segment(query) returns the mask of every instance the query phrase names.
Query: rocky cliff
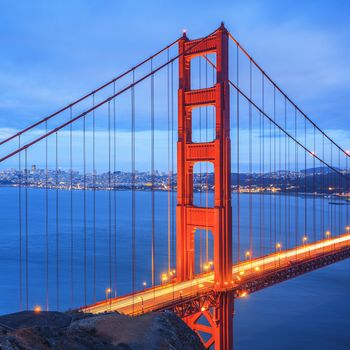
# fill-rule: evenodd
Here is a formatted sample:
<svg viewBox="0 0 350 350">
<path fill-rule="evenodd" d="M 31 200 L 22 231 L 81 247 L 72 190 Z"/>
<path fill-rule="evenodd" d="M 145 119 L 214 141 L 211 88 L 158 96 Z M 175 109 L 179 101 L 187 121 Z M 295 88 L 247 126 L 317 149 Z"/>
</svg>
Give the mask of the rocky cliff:
<svg viewBox="0 0 350 350">
<path fill-rule="evenodd" d="M 44 350 L 50 349 L 79 350 L 95 349 L 100 350 L 154 350 L 158 349 L 171 350 L 200 350 L 204 348 L 197 335 L 180 319 L 175 314 L 168 312 L 159 312 L 140 316 L 132 318 L 128 316 L 112 313 L 97 315 L 90 315 L 79 313 L 39 312 L 21 312 L 0 317 L 0 350 L 25 350 L 29 349 Z"/>
</svg>

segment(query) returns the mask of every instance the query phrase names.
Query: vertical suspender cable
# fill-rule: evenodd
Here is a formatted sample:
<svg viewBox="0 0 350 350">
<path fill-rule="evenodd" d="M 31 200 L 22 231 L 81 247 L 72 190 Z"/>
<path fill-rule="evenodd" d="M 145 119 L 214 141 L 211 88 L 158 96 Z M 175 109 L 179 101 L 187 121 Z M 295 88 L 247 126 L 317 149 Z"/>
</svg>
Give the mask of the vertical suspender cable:
<svg viewBox="0 0 350 350">
<path fill-rule="evenodd" d="M 97 274 L 96 247 L 96 119 L 95 110 L 93 110 L 92 117 L 92 163 L 93 161 L 92 168 L 93 169 L 92 174 L 93 206 L 92 211 L 93 209 L 93 299 L 96 303 L 96 278 Z M 95 105 L 95 93 L 92 96 L 92 100 L 93 108 Z"/>
<path fill-rule="evenodd" d="M 84 115 L 83 120 L 83 231 L 84 259 L 84 305 L 87 305 L 87 217 L 86 188 L 86 118 Z"/>
<path fill-rule="evenodd" d="M 289 188 L 288 189 L 288 232 L 289 238 L 288 245 L 288 249 L 292 247 L 291 242 L 291 184 L 292 180 L 291 175 L 291 140 L 289 137 L 287 141 L 289 143 L 287 144 L 288 150 L 288 158 L 287 162 L 288 166 L 288 178 L 287 183 Z M 292 126 L 290 126 L 290 135 L 292 132 Z"/>
<path fill-rule="evenodd" d="M 113 153 L 114 157 L 113 166 L 113 189 L 114 211 L 114 216 L 113 249 L 113 270 L 114 268 L 113 283 L 114 297 L 118 296 L 117 295 L 117 205 L 116 186 L 116 182 L 117 150 L 116 143 L 117 138 L 116 131 L 116 100 L 114 97 L 113 102 Z M 115 96 L 116 90 L 115 81 L 113 84 L 113 93 Z"/>
<path fill-rule="evenodd" d="M 71 308 L 73 308 L 74 304 L 74 243 L 73 220 L 73 137 L 72 128 L 73 126 L 71 122 L 69 135 L 70 140 L 70 194 L 70 275 L 71 289 L 70 293 L 71 301 Z M 72 108 L 70 108 L 70 119 L 72 119 Z"/>
<path fill-rule="evenodd" d="M 109 275 L 109 279 L 108 284 L 110 289 L 112 286 L 112 209 L 111 186 L 111 111 L 110 100 L 108 103 L 108 261 L 109 269 L 108 267 Z"/>
<path fill-rule="evenodd" d="M 132 146 L 131 158 L 132 168 L 132 285 L 133 303 L 132 312 L 134 313 L 134 300 L 136 277 L 136 260 L 135 262 L 136 256 L 135 248 L 136 228 L 135 224 L 136 214 L 135 210 L 136 208 L 135 185 L 135 90 L 134 85 L 131 89 L 131 93 L 132 125 L 131 124 L 132 130 L 131 140 Z M 133 69 L 132 79 L 133 77 L 133 84 L 135 80 L 135 71 Z"/>
<path fill-rule="evenodd" d="M 154 184 L 155 178 L 154 174 L 155 172 L 155 159 L 154 154 L 155 150 L 154 137 L 155 137 L 154 132 L 154 76 L 152 73 L 151 78 L 151 213 L 152 221 L 151 225 L 152 235 L 151 248 L 152 266 L 152 286 L 156 285 L 155 284 L 155 195 L 154 188 L 155 182 Z M 168 276 L 170 276 L 170 253 L 168 245 Z M 153 60 L 151 60 L 151 71 L 153 71 Z"/>
<path fill-rule="evenodd" d="M 266 192 L 265 173 L 265 119 L 263 115 L 261 116 L 262 120 L 262 132 L 261 136 L 262 140 L 262 175 L 261 173 L 263 188 L 264 192 Z M 261 197 L 262 201 L 262 220 L 261 224 L 262 228 L 262 240 L 263 244 L 261 253 L 264 257 L 265 253 L 264 247 L 265 243 L 265 196 L 264 193 Z M 262 108 L 263 114 L 265 111 L 265 78 L 263 74 L 262 76 Z"/>
<path fill-rule="evenodd" d="M 175 160 L 174 153 L 175 155 L 174 146 L 174 131 L 175 133 L 174 126 L 174 68 L 174 64 L 172 61 L 171 66 L 171 146 L 171 173 L 172 179 L 171 177 L 172 189 L 172 212 L 173 210 L 172 217 L 172 248 L 173 266 L 175 266 L 175 254 L 176 256 L 175 237 L 176 233 L 175 230 L 175 212 L 176 208 L 175 203 L 174 188 L 174 176 L 175 164 Z"/>
<path fill-rule="evenodd" d="M 57 310 L 61 309 L 60 308 L 60 281 L 59 277 L 60 271 L 60 264 L 59 259 L 60 249 L 59 242 L 60 244 L 59 229 L 59 190 L 58 163 L 58 132 L 56 132 L 55 135 L 55 183 L 56 191 L 55 189 L 56 209 L 56 215 L 55 219 L 56 223 L 56 290 L 57 296 L 56 294 L 57 302 Z"/>
<path fill-rule="evenodd" d="M 26 272 L 26 310 L 29 310 L 29 268 L 28 264 L 29 264 L 28 254 L 29 244 L 28 240 L 29 238 L 29 234 L 28 229 L 29 231 L 28 222 L 28 185 L 29 187 L 28 178 L 28 170 L 27 153 L 27 149 L 25 149 L 25 234 L 26 238 L 25 243 L 25 250 Z"/>
<path fill-rule="evenodd" d="M 346 207 L 346 223 L 345 223 L 348 228 L 349 224 L 349 204 L 347 204 Z M 349 196 L 349 181 L 346 181 L 345 194 L 346 192 L 346 199 L 349 199 L 348 194 Z M 349 157 L 346 153 L 346 175 L 349 176 L 348 161 L 348 157 Z"/>
<path fill-rule="evenodd" d="M 285 248 L 289 248 L 289 242 L 290 238 L 289 235 L 290 233 L 288 229 L 288 216 L 287 197 L 289 192 L 287 192 L 287 177 L 289 176 L 289 172 L 287 172 L 287 164 L 288 159 L 287 148 L 287 136 L 285 133 L 284 142 L 284 174 L 284 224 Z M 285 98 L 284 99 L 284 125 L 286 132 L 287 130 L 287 102 Z M 281 148 L 280 150 L 280 156 L 281 154 Z M 281 136 L 282 138 L 282 133 Z"/>
<path fill-rule="evenodd" d="M 313 157 L 313 202 L 313 240 L 315 243 L 316 239 L 316 168 L 315 170 L 316 164 L 316 159 L 317 158 Z M 316 155 L 316 130 L 314 126 L 313 131 L 313 151 Z"/>
<path fill-rule="evenodd" d="M 336 232 L 334 232 L 333 221 L 333 210 L 334 206 L 332 205 L 331 205 L 329 210 L 330 214 L 330 223 L 332 235 Z M 333 171 L 331 171 L 329 175 L 330 183 L 330 187 L 329 185 L 330 190 L 330 194 L 332 197 L 333 191 L 333 186 L 334 188 L 333 179 Z M 332 169 L 333 167 L 333 144 L 331 144 L 331 158 L 330 160 L 331 164 Z"/>
<path fill-rule="evenodd" d="M 22 184 L 23 180 L 22 177 L 21 156 L 21 152 L 19 152 L 18 155 L 18 170 L 19 174 L 18 179 L 19 183 L 18 194 L 18 199 L 19 229 L 19 308 L 21 312 L 23 309 L 23 286 L 22 284 L 23 280 L 22 255 L 22 234 L 23 236 L 22 227 Z M 19 134 L 18 141 L 18 148 L 22 147 L 21 146 L 21 137 Z"/>
<path fill-rule="evenodd" d="M 45 261 L 45 266 L 46 264 L 45 271 L 45 280 L 46 287 L 45 285 L 46 293 L 46 311 L 49 311 L 49 215 L 48 208 L 49 210 L 48 188 L 48 138 L 46 138 L 45 141 L 45 254 L 46 252 Z M 47 133 L 48 128 L 47 121 L 45 123 L 45 132 Z"/>
<path fill-rule="evenodd" d="M 240 205 L 240 104 L 240 95 L 238 90 L 239 88 L 239 48 L 237 44 L 236 63 L 237 86 L 236 103 L 237 112 L 236 110 L 237 117 L 236 115 L 237 133 L 236 137 L 237 143 L 237 263 L 240 264 L 240 233 L 241 229 L 240 218 L 240 214 L 241 210 Z"/>
<path fill-rule="evenodd" d="M 296 142 L 295 145 L 295 170 L 296 176 L 295 183 L 296 181 L 295 194 L 295 246 L 297 246 L 299 242 L 298 243 L 299 222 L 299 195 L 298 190 L 300 193 L 300 183 L 299 178 L 300 180 L 299 171 L 299 163 L 298 146 Z M 297 111 L 295 107 L 294 112 L 295 136 L 296 141 L 298 136 L 297 129 Z"/>
<path fill-rule="evenodd" d="M 341 205 L 338 205 L 338 234 L 342 234 L 343 232 L 343 228 L 341 224 L 342 222 L 342 214 Z M 339 190 L 338 192 L 339 194 L 338 199 L 338 203 L 340 203 L 342 199 L 341 200 L 342 186 L 343 180 L 341 176 L 338 173 L 338 186 Z M 338 149 L 338 168 L 341 172 L 341 163 L 340 156 L 340 152 Z"/>
<path fill-rule="evenodd" d="M 170 68 L 167 64 L 167 166 L 168 170 L 167 189 L 167 236 L 168 258 L 168 274 L 170 269 L 169 266 L 171 263 L 171 187 L 170 189 L 171 183 L 171 176 L 170 167 L 171 169 L 170 160 L 170 85 L 169 87 L 170 81 Z M 167 50 L 167 59 L 169 63 L 169 50 Z"/>
<path fill-rule="evenodd" d="M 308 213 L 307 206 L 307 153 L 305 149 L 304 156 L 304 201 L 304 226 L 304 234 L 307 235 L 308 224 L 307 217 Z M 304 119 L 304 133 L 305 147 L 307 147 L 307 134 L 306 119 Z"/>
<path fill-rule="evenodd" d="M 276 195 L 275 193 L 273 197 L 274 207 L 273 213 L 274 221 L 274 241 L 273 243 L 275 247 L 277 240 L 277 202 Z M 274 126 L 273 131 L 274 129 L 273 142 L 273 147 L 274 151 L 273 154 L 274 164 L 273 168 L 274 174 L 274 187 L 277 187 L 276 172 L 276 136 L 277 138 L 276 131 L 276 126 Z M 276 89 L 274 85 L 273 105 L 273 114 L 274 122 L 276 122 Z"/>
<path fill-rule="evenodd" d="M 321 186 L 320 193 L 322 193 L 321 204 L 321 237 L 323 233 L 324 235 L 325 233 L 325 197 L 324 199 L 325 190 L 324 190 L 326 185 L 325 178 L 325 167 L 320 164 L 322 167 L 321 174 L 322 178 L 320 186 Z M 325 150 L 324 139 L 324 135 L 322 135 L 322 159 L 325 159 Z"/>
<path fill-rule="evenodd" d="M 252 259 L 253 250 L 253 214 L 252 191 L 252 105 L 253 104 L 249 103 L 249 245 L 250 259 Z M 251 101 L 252 99 L 252 62 L 250 59 L 249 76 L 249 97 Z"/>
<path fill-rule="evenodd" d="M 259 189 L 259 191 L 262 187 L 262 141 L 263 143 L 262 136 L 262 115 L 260 111 L 259 114 L 259 179 L 256 185 Z M 259 256 L 262 256 L 262 229 L 263 231 L 262 224 L 262 220 L 263 222 L 262 215 L 262 196 L 260 192 L 259 199 Z"/>
<path fill-rule="evenodd" d="M 270 252 L 271 252 L 273 248 L 272 237 L 273 230 L 272 221 L 272 190 L 271 186 L 272 178 L 272 123 L 270 120 L 269 125 L 269 171 L 270 185 L 269 183 L 270 188 L 269 203 L 269 236 L 270 240 L 269 244 L 270 248 Z"/>
</svg>

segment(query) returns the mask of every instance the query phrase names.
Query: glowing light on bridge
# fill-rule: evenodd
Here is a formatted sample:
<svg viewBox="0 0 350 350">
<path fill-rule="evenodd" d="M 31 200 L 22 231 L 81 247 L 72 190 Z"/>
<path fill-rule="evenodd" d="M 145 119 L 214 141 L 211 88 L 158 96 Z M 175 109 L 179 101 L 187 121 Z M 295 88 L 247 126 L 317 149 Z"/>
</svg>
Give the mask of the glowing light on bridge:
<svg viewBox="0 0 350 350">
<path fill-rule="evenodd" d="M 34 311 L 36 313 L 40 313 L 42 310 L 43 309 L 39 306 L 35 306 Z"/>
</svg>

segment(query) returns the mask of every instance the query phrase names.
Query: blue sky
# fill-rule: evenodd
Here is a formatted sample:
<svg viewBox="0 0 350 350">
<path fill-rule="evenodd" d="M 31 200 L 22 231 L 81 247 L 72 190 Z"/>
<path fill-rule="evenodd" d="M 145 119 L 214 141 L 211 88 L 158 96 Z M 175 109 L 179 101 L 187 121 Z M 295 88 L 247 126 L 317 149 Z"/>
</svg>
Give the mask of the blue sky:
<svg viewBox="0 0 350 350">
<path fill-rule="evenodd" d="M 257 61 L 311 117 L 345 147 L 350 144 L 347 134 L 350 114 L 350 23 L 348 19 L 350 4 L 347 0 L 319 1 L 275 1 L 271 0 L 257 1 L 250 0 L 222 1 L 107 1 L 103 0 L 17 1 L 2 0 L 0 4 L 0 42 L 1 46 L 0 65 L 0 134 L 6 129 L 14 130 L 25 126 L 71 101 L 133 65 L 181 35 L 182 29 L 187 29 L 188 36 L 193 38 L 207 34 L 217 27 L 223 19 L 228 28 Z"/>
</svg>

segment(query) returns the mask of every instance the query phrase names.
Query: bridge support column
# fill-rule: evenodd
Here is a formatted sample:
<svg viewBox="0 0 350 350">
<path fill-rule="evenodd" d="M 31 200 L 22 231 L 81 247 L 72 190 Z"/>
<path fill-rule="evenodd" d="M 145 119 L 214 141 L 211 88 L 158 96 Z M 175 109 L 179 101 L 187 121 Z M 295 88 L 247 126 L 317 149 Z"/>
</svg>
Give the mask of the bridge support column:
<svg viewBox="0 0 350 350">
<path fill-rule="evenodd" d="M 230 292 L 217 292 L 214 300 L 206 297 L 202 299 L 198 305 L 200 307 L 199 311 L 183 318 L 187 325 L 196 332 L 207 349 L 224 350 L 233 350 L 233 324 L 234 302 L 233 294 Z"/>
<path fill-rule="evenodd" d="M 228 32 L 223 25 L 213 34 L 205 38 L 189 41 L 185 34 L 179 42 L 179 80 L 178 103 L 178 142 L 177 149 L 178 159 L 177 164 L 178 178 L 176 242 L 177 246 L 176 253 L 177 258 L 176 267 L 177 281 L 183 281 L 192 279 L 195 271 L 194 233 L 196 229 L 206 229 L 212 232 L 214 244 L 214 277 L 217 288 L 223 290 L 232 279 L 232 224 L 231 191 L 230 118 L 229 101 L 228 64 Z M 215 191 L 214 198 L 214 208 L 200 208 L 193 205 L 193 168 L 196 162 L 211 162 L 214 166 Z M 191 58 L 199 56 L 205 56 L 209 54 L 216 54 L 216 84 L 210 88 L 191 89 Z M 215 138 L 212 142 L 194 143 L 192 139 L 192 110 L 204 106 L 213 106 L 215 110 Z"/>
</svg>

